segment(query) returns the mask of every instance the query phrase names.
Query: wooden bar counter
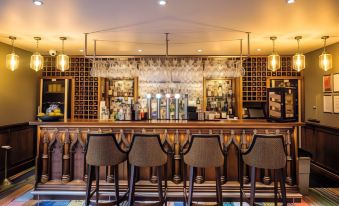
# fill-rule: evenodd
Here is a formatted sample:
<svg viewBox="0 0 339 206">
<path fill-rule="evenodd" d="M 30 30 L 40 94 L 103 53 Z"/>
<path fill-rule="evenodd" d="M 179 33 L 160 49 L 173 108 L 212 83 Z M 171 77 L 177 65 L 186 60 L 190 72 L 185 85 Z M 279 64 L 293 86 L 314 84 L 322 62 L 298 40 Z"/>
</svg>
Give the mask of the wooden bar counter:
<svg viewBox="0 0 339 206">
<path fill-rule="evenodd" d="M 136 133 L 151 133 L 160 134 L 164 146 L 173 150 L 175 154 L 169 159 L 167 167 L 168 173 L 167 179 L 169 183 L 168 198 L 174 200 L 183 200 L 182 177 L 185 168 L 181 152 L 187 148 L 192 134 L 219 134 L 222 145 L 227 154 L 222 173 L 223 197 L 238 200 L 239 196 L 239 184 L 238 179 L 239 169 L 239 151 L 247 149 L 251 143 L 252 138 L 254 134 L 280 134 L 284 135 L 287 158 L 286 173 L 288 185 L 287 189 L 289 201 L 299 202 L 302 198 L 297 189 L 297 128 L 304 123 L 274 123 L 263 120 L 231 120 L 209 121 L 192 121 L 176 120 L 130 121 L 90 120 L 70 120 L 66 122 L 33 122 L 29 124 L 37 126 L 37 135 L 36 180 L 34 194 L 40 198 L 48 197 L 61 198 L 66 195 L 70 195 L 75 199 L 83 199 L 85 194 L 85 183 L 87 176 L 84 148 L 86 143 L 87 133 L 94 132 L 113 132 L 122 148 L 128 150 L 132 135 Z M 215 198 L 215 183 L 210 181 L 214 176 L 214 169 L 197 169 L 196 186 L 196 197 L 202 199 Z M 138 181 L 136 195 L 139 191 L 145 192 L 147 199 L 156 198 L 157 187 L 156 182 L 156 172 L 151 168 L 141 168 L 137 173 Z M 273 199 L 273 188 L 271 172 L 267 170 L 261 170 L 257 176 L 257 199 Z M 114 179 L 112 167 L 102 167 L 101 172 L 101 188 L 109 194 L 113 191 L 112 183 Z M 119 166 L 120 182 L 122 190 L 127 190 L 127 162 Z M 244 182 L 249 183 L 248 168 L 244 166 Z M 249 184 L 244 189 L 249 190 Z"/>
</svg>

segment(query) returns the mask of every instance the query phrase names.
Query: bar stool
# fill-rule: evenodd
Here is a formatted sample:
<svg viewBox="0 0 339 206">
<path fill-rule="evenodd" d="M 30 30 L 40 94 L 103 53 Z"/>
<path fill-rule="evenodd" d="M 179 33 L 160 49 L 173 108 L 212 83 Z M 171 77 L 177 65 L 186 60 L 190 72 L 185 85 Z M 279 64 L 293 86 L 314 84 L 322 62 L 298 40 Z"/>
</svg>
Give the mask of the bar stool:
<svg viewBox="0 0 339 206">
<path fill-rule="evenodd" d="M 128 206 L 134 205 L 135 191 L 135 185 L 136 167 L 156 167 L 157 171 L 158 181 L 158 190 L 159 200 L 158 204 L 162 204 L 166 203 L 167 183 L 167 170 L 166 166 L 164 171 L 165 181 L 165 196 L 163 195 L 162 180 L 163 182 L 162 172 L 162 168 L 167 162 L 167 155 L 173 153 L 170 151 L 167 152 L 161 143 L 160 135 L 156 134 L 134 134 L 131 145 L 128 157 L 129 162 L 131 166 L 131 174 L 129 183 L 130 187 L 128 201 Z"/>
<path fill-rule="evenodd" d="M 117 142 L 113 133 L 100 133 L 96 134 L 87 134 L 86 155 L 86 161 L 88 165 L 88 176 L 86 192 L 86 198 L 85 205 L 87 206 L 90 204 L 90 200 L 94 193 L 96 193 L 96 204 L 98 204 L 99 196 L 99 188 L 100 166 L 114 166 L 114 173 L 115 195 L 115 202 L 110 202 L 112 205 L 116 203 L 118 206 L 121 201 L 119 194 L 119 182 L 118 165 L 126 160 L 127 160 L 127 152 L 123 151 L 119 146 Z M 95 190 L 91 192 L 92 182 L 94 179 L 94 173 L 95 171 L 96 186 Z M 123 195 L 126 196 L 127 194 Z"/>
<path fill-rule="evenodd" d="M 274 197 L 275 205 L 277 205 L 277 194 L 278 190 L 277 181 L 277 173 L 280 177 L 280 185 L 281 189 L 283 206 L 287 206 L 284 169 L 286 165 L 286 155 L 285 151 L 283 135 L 254 135 L 253 141 L 248 150 L 242 153 L 242 158 L 245 164 L 251 166 L 251 181 L 250 202 L 250 206 L 255 205 L 255 196 L 256 172 L 256 168 L 265 169 L 269 169 L 274 171 Z M 242 206 L 243 198 L 243 173 L 242 164 L 241 162 L 240 177 L 240 200 Z"/>
<path fill-rule="evenodd" d="M 216 190 L 217 200 L 218 205 L 222 205 L 223 203 L 221 181 L 221 177 L 220 170 L 223 165 L 224 161 L 224 155 L 225 155 L 221 146 L 220 139 L 220 135 L 211 135 L 199 134 L 197 135 L 192 135 L 192 140 L 189 145 L 188 149 L 183 153 L 184 157 L 184 163 L 189 165 L 190 169 L 189 186 L 189 191 L 188 202 L 186 202 L 187 197 L 186 186 L 186 176 L 184 171 L 184 194 L 185 202 L 190 206 L 192 205 L 193 198 L 194 180 L 195 172 L 194 168 L 208 168 L 215 167 Z"/>
<path fill-rule="evenodd" d="M 8 176 L 8 152 L 11 148 L 12 150 L 12 147 L 7 145 L 3 145 L 5 146 L 1 146 L 1 150 L 2 148 L 5 152 L 5 162 L 4 160 L 5 165 L 4 172 L 5 172 L 4 177 L 4 181 L 3 179 L 2 185 L 7 186 L 12 184 L 10 180 L 9 180 L 7 176 Z"/>
</svg>

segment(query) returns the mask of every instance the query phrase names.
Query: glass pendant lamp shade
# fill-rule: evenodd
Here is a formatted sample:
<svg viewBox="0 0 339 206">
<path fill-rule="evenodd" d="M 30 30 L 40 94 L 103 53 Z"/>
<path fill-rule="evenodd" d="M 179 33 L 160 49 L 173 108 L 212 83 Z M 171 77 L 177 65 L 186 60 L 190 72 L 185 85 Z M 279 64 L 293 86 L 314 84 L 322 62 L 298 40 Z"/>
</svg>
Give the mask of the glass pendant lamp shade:
<svg viewBox="0 0 339 206">
<path fill-rule="evenodd" d="M 67 70 L 69 70 L 69 55 L 68 57 L 65 53 L 64 55 L 64 41 L 68 39 L 65 37 L 60 37 L 60 40 L 62 40 L 62 53 L 57 56 L 56 63 L 56 68 L 62 71 L 63 72 Z"/>
<path fill-rule="evenodd" d="M 44 63 L 44 58 L 38 51 L 38 43 L 40 39 L 41 41 L 41 38 L 39 37 L 34 37 L 34 38 L 37 42 L 37 51 L 31 56 L 30 63 L 30 68 L 37 72 L 43 69 Z"/>
<path fill-rule="evenodd" d="M 17 55 L 13 52 L 11 54 L 7 54 L 6 57 L 6 68 L 12 71 L 14 71 L 18 69 L 19 65 L 19 56 Z"/>
<path fill-rule="evenodd" d="M 269 38 L 271 39 L 269 40 L 272 40 L 273 44 L 273 49 L 272 54 L 268 56 L 268 69 L 274 72 L 278 70 L 279 69 L 280 69 L 281 62 L 280 61 L 280 56 L 275 50 L 275 40 L 278 38 L 274 36 Z"/>
<path fill-rule="evenodd" d="M 293 69 L 297 71 L 298 72 L 299 72 L 304 69 L 305 69 L 305 57 L 300 51 L 300 40 L 303 38 L 300 36 L 296 36 L 295 39 L 297 40 L 298 44 L 298 49 L 297 53 L 293 56 Z"/>
<path fill-rule="evenodd" d="M 14 40 L 16 40 L 16 37 L 12 36 L 10 36 L 9 39 L 11 40 L 12 46 L 12 51 L 11 53 L 6 55 L 6 68 L 12 71 L 14 71 L 18 69 L 19 65 L 19 57 L 16 53 L 15 55 L 14 48 Z"/>
<path fill-rule="evenodd" d="M 323 36 L 322 38 L 324 41 L 324 48 L 323 52 L 319 57 L 319 66 L 322 70 L 327 71 L 331 69 L 332 69 L 332 55 L 327 53 L 326 50 L 326 40 L 330 37 L 328 36 Z"/>
</svg>

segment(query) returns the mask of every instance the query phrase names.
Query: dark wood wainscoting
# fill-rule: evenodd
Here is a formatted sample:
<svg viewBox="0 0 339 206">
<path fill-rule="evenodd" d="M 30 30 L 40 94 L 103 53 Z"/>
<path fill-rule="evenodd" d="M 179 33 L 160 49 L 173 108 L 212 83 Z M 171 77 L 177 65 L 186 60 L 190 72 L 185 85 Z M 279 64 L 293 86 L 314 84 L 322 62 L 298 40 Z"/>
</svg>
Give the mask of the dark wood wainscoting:
<svg viewBox="0 0 339 206">
<path fill-rule="evenodd" d="M 339 165 L 338 161 L 339 155 L 339 128 L 328 127 L 312 123 L 307 123 L 302 130 L 302 136 L 301 145 L 302 149 L 309 151 L 312 155 L 312 163 L 313 163 L 325 169 L 334 174 L 339 175 Z"/>
<path fill-rule="evenodd" d="M 7 145 L 12 147 L 8 154 L 8 175 L 11 176 L 20 172 L 30 167 L 34 166 L 36 151 L 36 127 L 31 126 L 27 123 L 19 123 L 21 124 L 8 125 L 4 126 L 0 126 L 0 146 Z M 5 155 L 4 150 L 0 150 L 0 183 L 3 179 L 4 175 L 4 163 Z"/>
</svg>

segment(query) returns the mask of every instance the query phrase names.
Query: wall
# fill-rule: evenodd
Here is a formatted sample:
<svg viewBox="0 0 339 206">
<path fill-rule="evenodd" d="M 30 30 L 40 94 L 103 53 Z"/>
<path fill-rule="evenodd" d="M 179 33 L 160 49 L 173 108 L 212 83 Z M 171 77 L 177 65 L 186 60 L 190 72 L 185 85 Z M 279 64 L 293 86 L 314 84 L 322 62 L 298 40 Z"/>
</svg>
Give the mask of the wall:
<svg viewBox="0 0 339 206">
<path fill-rule="evenodd" d="M 339 73 L 339 41 L 337 43 L 330 45 L 326 48 L 327 52 L 333 55 L 333 68 L 327 72 L 325 72 L 319 68 L 318 61 L 319 56 L 322 53 L 323 49 L 319 49 L 312 52 L 306 54 L 306 69 L 304 70 L 305 92 L 305 118 L 306 122 L 309 118 L 320 120 L 320 124 L 326 126 L 335 127 L 339 128 L 339 114 L 323 113 L 323 100 L 322 83 L 322 79 L 323 75 L 328 74 Z M 316 105 L 316 109 L 312 108 Z"/>
<path fill-rule="evenodd" d="M 16 54 L 18 54 L 20 58 L 20 65 L 19 69 L 13 72 L 5 68 L 5 63 L 6 55 L 11 52 L 11 46 L 0 42 L 0 125 L 8 125 L 17 123 L 21 123 L 30 121 L 34 119 L 36 114 L 38 102 L 39 86 L 39 74 L 29 68 L 30 57 L 32 53 L 21 49 L 15 49 Z"/>
</svg>

